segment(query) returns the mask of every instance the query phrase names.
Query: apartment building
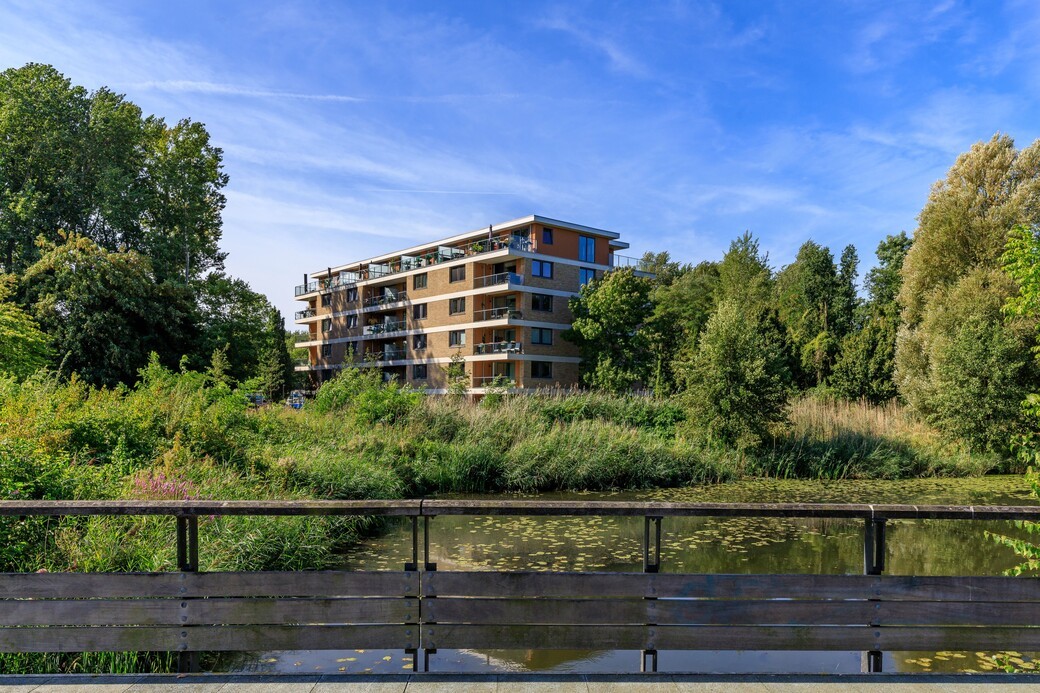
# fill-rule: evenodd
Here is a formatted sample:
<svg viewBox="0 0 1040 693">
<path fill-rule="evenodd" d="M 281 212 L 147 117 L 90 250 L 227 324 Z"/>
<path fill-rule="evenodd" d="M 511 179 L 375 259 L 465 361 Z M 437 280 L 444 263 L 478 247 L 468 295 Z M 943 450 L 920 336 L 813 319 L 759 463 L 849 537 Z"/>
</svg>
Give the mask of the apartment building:
<svg viewBox="0 0 1040 693">
<path fill-rule="evenodd" d="M 385 377 L 442 394 L 447 388 L 447 368 L 455 354 L 463 360 L 470 392 L 479 395 L 496 379 L 510 388 L 521 389 L 577 385 L 579 358 L 576 347 L 560 337 L 571 324 L 568 300 L 578 293 L 580 286 L 614 267 L 637 262 L 615 253 L 628 247 L 617 233 L 533 215 L 520 219 L 305 275 L 294 294 L 307 306 L 295 314 L 295 322 L 309 330 L 309 339 L 296 344 L 309 350 L 309 363 L 297 369 L 311 372 L 315 383 L 329 378 L 338 369 L 352 366 L 381 368 Z"/>
</svg>

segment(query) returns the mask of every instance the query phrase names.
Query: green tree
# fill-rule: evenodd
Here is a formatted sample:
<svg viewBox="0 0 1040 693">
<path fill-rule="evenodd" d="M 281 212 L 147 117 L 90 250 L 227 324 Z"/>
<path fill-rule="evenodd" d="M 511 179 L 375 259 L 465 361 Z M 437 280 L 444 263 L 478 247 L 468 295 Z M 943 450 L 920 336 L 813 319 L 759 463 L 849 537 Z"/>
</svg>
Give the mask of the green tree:
<svg viewBox="0 0 1040 693">
<path fill-rule="evenodd" d="M 703 262 L 690 269 L 686 269 L 666 283 L 655 283 L 651 295 L 653 311 L 647 325 L 647 332 L 651 357 L 649 383 L 657 394 L 667 394 L 673 391 L 677 385 L 673 366 L 683 345 L 695 341 L 706 323 L 715 305 L 715 294 L 719 281 L 718 262 Z"/>
<path fill-rule="evenodd" d="M 901 284 L 900 270 L 911 242 L 903 231 L 881 241 L 877 249 L 878 265 L 868 272 L 865 283 L 870 298 L 859 308 L 861 328 L 845 336 L 829 384 L 839 396 L 852 400 L 865 399 L 877 404 L 893 398 L 898 394 L 893 377 L 896 340 L 899 324 L 899 310 L 895 300 Z"/>
<path fill-rule="evenodd" d="M 864 284 L 869 296 L 868 304 L 876 312 L 897 306 L 896 301 L 902 285 L 902 278 L 901 274 L 905 258 L 911 246 L 911 240 L 903 230 L 896 234 L 890 235 L 880 242 L 876 251 L 878 264 L 867 273 Z"/>
<path fill-rule="evenodd" d="M 718 284 L 715 291 L 716 303 L 733 300 L 742 305 L 747 312 L 756 313 L 771 303 L 772 283 L 773 277 L 768 262 L 768 255 L 760 252 L 758 241 L 748 231 L 730 243 L 729 249 L 718 266 Z"/>
<path fill-rule="evenodd" d="M 850 244 L 845 247 L 842 252 L 837 272 L 832 324 L 832 329 L 837 339 L 841 340 L 857 328 L 857 315 L 860 302 L 857 293 L 856 284 L 858 276 L 859 257 L 856 248 Z"/>
<path fill-rule="evenodd" d="M 966 276 L 954 286 L 939 291 L 916 336 L 927 336 L 928 342 L 920 346 L 929 363 L 929 377 L 916 382 L 903 380 L 921 390 L 909 390 L 925 416 L 949 438 L 964 440 L 974 449 L 1007 452 L 1013 434 L 1023 430 L 1024 422 L 1020 408 L 1023 401 L 1036 384 L 1036 372 L 1030 357 L 1034 321 L 1027 319 L 1004 321 L 1002 310 L 1014 288 L 1012 281 L 1000 270 L 979 269 Z"/>
<path fill-rule="evenodd" d="M 919 225 L 901 271 L 903 282 L 899 295 L 902 324 L 897 341 L 895 377 L 900 394 L 916 409 L 953 435 L 963 435 L 975 448 L 1006 449 L 1007 425 L 1023 423 L 1010 409 L 1011 398 L 1020 401 L 1034 386 L 1032 370 L 1019 360 L 1035 339 L 1017 323 L 1004 324 L 999 308 L 1019 290 L 1012 282 L 1002 278 L 1001 261 L 1012 228 L 1017 224 L 1036 225 L 1040 220 L 1040 139 L 1019 153 L 1008 136 L 995 136 L 990 141 L 978 143 L 956 160 L 946 179 L 936 184 L 919 218 Z"/>
<path fill-rule="evenodd" d="M 838 335 L 833 324 L 839 309 L 839 282 L 837 270 L 830 250 L 812 241 L 808 241 L 801 246 L 794 262 L 782 269 L 776 277 L 775 292 L 779 319 L 786 328 L 795 353 L 799 356 L 798 382 L 806 387 L 822 384 L 830 373 L 837 351 Z M 853 262 L 852 273 L 856 269 Z"/>
<path fill-rule="evenodd" d="M 756 448 L 770 438 L 773 428 L 785 421 L 784 411 L 790 384 L 782 327 L 775 320 L 748 315 L 743 306 L 733 300 L 723 300 L 709 319 L 695 349 L 689 350 L 693 358 L 676 365 L 686 389 L 685 398 L 691 419 L 711 442 L 744 450 Z"/>
<path fill-rule="evenodd" d="M 615 392 L 627 391 L 638 381 L 646 382 L 649 369 L 649 337 L 645 326 L 654 309 L 650 299 L 652 284 L 647 278 L 636 275 L 632 269 L 626 268 L 613 271 L 581 287 L 579 296 L 571 299 L 572 327 L 562 334 L 563 338 L 576 344 L 582 357 L 583 379 L 587 385 Z"/>
<path fill-rule="evenodd" d="M 4 372 L 19 378 L 25 378 L 48 364 L 50 355 L 47 336 L 39 330 L 38 326 L 30 315 L 8 300 L 11 293 L 12 277 L 0 277 L 0 372 Z"/>
<path fill-rule="evenodd" d="M 0 75 L 0 241 L 3 245 L 4 269 L 8 272 L 21 272 L 40 256 L 34 242 L 40 234 L 55 242 L 60 229 L 74 230 L 82 216 L 82 201 L 87 197 L 85 181 L 81 175 L 86 157 L 83 138 L 90 121 L 90 99 L 85 89 L 75 86 L 50 66 L 31 63 L 22 68 L 5 70 Z"/>
<path fill-rule="evenodd" d="M 139 253 L 106 251 L 88 238 L 74 234 L 61 244 L 44 246 L 44 255 L 21 276 L 23 294 L 27 296 L 30 311 L 50 338 L 55 356 L 89 383 L 103 385 L 134 382 L 139 370 L 146 365 L 152 352 L 157 353 L 162 361 L 170 366 L 177 364 L 191 338 L 192 298 L 183 286 L 156 282 L 149 260 Z"/>
<path fill-rule="evenodd" d="M 195 367 L 201 367 L 203 360 L 216 349 L 225 349 L 230 365 L 229 375 L 235 380 L 241 382 L 260 375 L 264 381 L 259 387 L 270 396 L 276 396 L 292 378 L 293 366 L 284 339 L 284 322 L 280 314 L 263 295 L 253 291 L 247 282 L 218 273 L 213 273 L 197 283 L 198 311 L 197 320 L 199 335 L 192 362 Z"/>
<path fill-rule="evenodd" d="M 1009 318 L 1029 320 L 1040 327 L 1040 226 L 1018 225 L 1009 234 L 1005 253 L 1002 258 L 1004 270 L 1018 286 L 1018 291 L 1009 298 L 1004 309 Z M 1020 458 L 1030 465 L 1040 465 L 1040 397 L 1035 384 L 1022 403 L 1022 412 L 1027 422 L 1021 431 L 1015 433 L 1009 442 Z M 1034 346 L 1034 355 L 1040 362 L 1040 347 Z M 1037 476 L 1033 473 L 1034 491 L 1037 491 Z"/>
<path fill-rule="evenodd" d="M 204 276 L 209 272 L 222 270 L 226 254 L 220 251 L 222 211 L 227 201 L 221 191 L 228 181 L 227 175 L 222 172 L 222 150 L 213 146 L 203 125 L 189 120 L 183 120 L 168 128 L 161 119 L 150 118 L 147 122 L 147 137 L 149 193 L 148 204 L 142 215 L 145 232 L 145 250 L 160 270 L 160 278 L 181 277 L 186 281 Z"/>
</svg>

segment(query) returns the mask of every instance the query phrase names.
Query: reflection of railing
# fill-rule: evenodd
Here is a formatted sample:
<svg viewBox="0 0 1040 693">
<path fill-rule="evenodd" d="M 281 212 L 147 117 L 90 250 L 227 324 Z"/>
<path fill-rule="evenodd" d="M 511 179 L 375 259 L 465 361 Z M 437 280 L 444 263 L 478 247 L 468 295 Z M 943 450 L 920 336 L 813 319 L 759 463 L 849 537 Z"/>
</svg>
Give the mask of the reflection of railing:
<svg viewBox="0 0 1040 693">
<path fill-rule="evenodd" d="M 295 314 L 295 320 L 300 320 L 316 316 L 316 311 L 313 309 L 304 309 L 306 310 L 297 311 Z"/>
<path fill-rule="evenodd" d="M 523 276 L 512 272 L 504 272 L 481 277 L 477 279 L 477 288 L 481 288 L 491 286 L 503 284 L 523 284 Z"/>
<path fill-rule="evenodd" d="M 613 268 L 631 267 L 639 271 L 648 272 L 653 273 L 653 265 L 643 259 L 614 254 L 610 254 L 610 266 Z"/>
<path fill-rule="evenodd" d="M 499 319 L 518 319 L 522 318 L 522 312 L 512 307 L 500 307 L 477 311 L 474 314 L 474 321 L 483 321 Z"/>
<path fill-rule="evenodd" d="M 176 547 L 176 561 L 169 571 L 148 573 L 19 572 L 3 574 L 4 625 L 15 632 L 0 633 L 0 652 L 111 651 L 180 651 L 179 670 L 198 667 L 197 651 L 293 650 L 303 646 L 333 650 L 366 649 L 425 650 L 411 660 L 416 668 L 438 649 L 563 650 L 639 649 L 656 670 L 657 650 L 866 650 L 868 671 L 880 671 L 882 651 L 1034 651 L 1040 648 L 1037 613 L 1040 602 L 1040 580 L 1002 576 L 883 575 L 887 520 L 1038 521 L 1040 507 L 934 506 L 842 504 L 759 504 L 427 499 L 371 501 L 230 501 L 226 500 L 0 501 L 0 518 L 128 516 L 170 518 L 170 544 Z M 664 519 L 685 517 L 829 518 L 863 521 L 864 574 L 714 574 L 661 572 Z M 642 571 L 545 571 L 532 566 L 517 570 L 450 570 L 431 562 L 430 539 L 438 524 L 417 519 L 447 516 L 626 518 L 642 522 Z M 232 524 L 214 518 L 274 516 L 349 516 L 412 517 L 408 561 L 400 570 L 210 572 L 210 565 L 200 564 L 200 524 L 207 523 L 201 539 L 220 539 Z M 56 520 L 42 531 L 80 531 L 81 521 Z"/>
<path fill-rule="evenodd" d="M 406 328 L 406 321 L 388 321 L 390 322 L 379 323 L 367 326 L 364 330 L 364 335 L 376 335 L 390 333 L 405 330 Z"/>
<path fill-rule="evenodd" d="M 367 297 L 364 302 L 364 306 L 368 307 L 388 305 L 404 301 L 407 299 L 407 293 L 403 291 L 399 291 L 391 294 L 386 294 Z"/>
<path fill-rule="evenodd" d="M 518 353 L 522 352 L 522 343 L 515 341 L 497 341 L 499 342 L 482 343 L 474 345 L 474 354 L 513 353 Z"/>
<path fill-rule="evenodd" d="M 516 387 L 516 380 L 499 374 L 494 376 L 473 376 L 473 387 L 499 386 L 509 388 Z"/>
</svg>

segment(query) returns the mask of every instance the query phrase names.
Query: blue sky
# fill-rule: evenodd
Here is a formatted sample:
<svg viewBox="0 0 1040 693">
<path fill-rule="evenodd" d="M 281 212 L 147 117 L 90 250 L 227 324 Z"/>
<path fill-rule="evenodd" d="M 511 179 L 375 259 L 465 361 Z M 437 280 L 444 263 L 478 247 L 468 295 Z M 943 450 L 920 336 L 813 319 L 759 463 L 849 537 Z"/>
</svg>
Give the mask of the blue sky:
<svg viewBox="0 0 1040 693">
<path fill-rule="evenodd" d="M 0 68 L 45 61 L 88 89 L 106 85 L 170 122 L 186 117 L 204 122 L 225 156 L 228 185 L 223 247 L 230 252 L 227 269 L 270 297 L 285 315 L 298 308 L 291 291 L 305 272 L 533 213 L 618 231 L 637 254 L 664 249 L 683 261 L 716 260 L 745 228 L 758 236 L 775 266 L 786 264 L 809 237 L 839 252 L 852 242 L 868 267 L 878 241 L 891 232 L 911 231 L 931 186 L 972 143 L 1005 131 L 1022 147 L 1040 136 L 1040 4 L 1031 0 L 1002 2 L 631 2 L 264 2 L 201 1 L 55 2 L 0 0 Z"/>
</svg>

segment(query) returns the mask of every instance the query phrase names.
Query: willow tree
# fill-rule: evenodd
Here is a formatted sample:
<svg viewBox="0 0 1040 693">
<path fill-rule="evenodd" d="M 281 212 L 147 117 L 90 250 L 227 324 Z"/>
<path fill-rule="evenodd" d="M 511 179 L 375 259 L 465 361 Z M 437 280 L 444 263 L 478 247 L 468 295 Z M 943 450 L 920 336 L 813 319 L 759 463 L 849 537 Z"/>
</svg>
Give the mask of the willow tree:
<svg viewBox="0 0 1040 693">
<path fill-rule="evenodd" d="M 1017 290 L 1014 283 L 1001 278 L 1001 260 L 1011 229 L 1019 224 L 1032 226 L 1040 222 L 1040 139 L 1019 152 L 1010 137 L 997 135 L 987 142 L 980 142 L 958 158 L 945 179 L 936 183 L 918 219 L 919 225 L 902 268 L 902 285 L 899 295 L 902 324 L 897 341 L 895 377 L 901 395 L 950 437 L 965 440 L 978 448 L 999 449 L 1003 416 L 1017 408 L 1021 398 L 1020 387 L 1031 387 L 1034 373 L 1022 356 L 1031 347 L 1032 337 L 1017 324 L 1008 324 L 994 307 L 1003 305 Z M 961 383 L 973 383 L 968 392 L 954 393 Z"/>
</svg>

